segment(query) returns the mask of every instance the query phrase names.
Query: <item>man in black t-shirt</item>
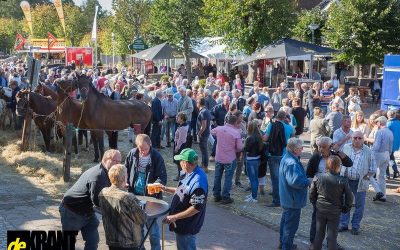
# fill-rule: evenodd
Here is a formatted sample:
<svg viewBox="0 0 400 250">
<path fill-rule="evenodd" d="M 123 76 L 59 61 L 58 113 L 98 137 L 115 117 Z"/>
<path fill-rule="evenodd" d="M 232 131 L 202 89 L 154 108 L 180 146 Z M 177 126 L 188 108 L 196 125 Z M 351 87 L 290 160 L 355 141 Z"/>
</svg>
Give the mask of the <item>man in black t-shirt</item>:
<svg viewBox="0 0 400 250">
<path fill-rule="evenodd" d="M 112 166 L 121 162 L 121 155 L 118 150 L 110 149 L 104 153 L 101 163 L 89 169 L 82 174 L 78 180 L 65 194 L 59 209 L 61 217 L 62 231 L 80 231 L 85 242 L 85 249 L 97 249 L 99 241 L 99 236 L 97 228 L 99 224 L 99 221 L 96 216 L 93 207 L 95 206 L 99 207 L 99 201 L 98 197 L 101 190 L 105 187 L 109 187 L 111 185 L 108 175 L 108 171 Z"/>
<path fill-rule="evenodd" d="M 197 119 L 198 134 L 199 140 L 199 145 L 202 156 L 202 159 L 201 166 L 207 174 L 208 170 L 208 147 L 207 143 L 210 135 L 210 129 L 211 115 L 210 111 L 206 108 L 206 100 L 204 97 L 199 99 L 198 106 L 200 111 L 199 112 Z"/>
</svg>

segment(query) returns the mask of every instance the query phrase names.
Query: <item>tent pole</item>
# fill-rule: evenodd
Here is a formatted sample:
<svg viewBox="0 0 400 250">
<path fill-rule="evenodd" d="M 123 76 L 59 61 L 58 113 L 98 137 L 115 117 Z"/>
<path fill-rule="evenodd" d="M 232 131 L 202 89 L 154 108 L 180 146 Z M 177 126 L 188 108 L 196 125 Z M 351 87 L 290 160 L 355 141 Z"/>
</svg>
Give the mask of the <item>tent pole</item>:
<svg viewBox="0 0 400 250">
<path fill-rule="evenodd" d="M 313 73 L 313 55 L 311 55 L 311 57 L 309 69 L 309 79 L 314 79 L 312 78 L 313 76 L 312 77 Z"/>
</svg>

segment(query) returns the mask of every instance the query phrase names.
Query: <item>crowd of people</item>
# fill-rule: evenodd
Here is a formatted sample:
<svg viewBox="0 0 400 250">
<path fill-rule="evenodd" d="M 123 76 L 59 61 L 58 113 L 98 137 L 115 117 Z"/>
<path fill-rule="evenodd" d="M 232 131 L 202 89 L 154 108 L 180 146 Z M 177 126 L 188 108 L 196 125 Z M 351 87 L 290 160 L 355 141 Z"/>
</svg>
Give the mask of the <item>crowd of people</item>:
<svg viewBox="0 0 400 250">
<path fill-rule="evenodd" d="M 96 74 L 94 70 L 84 70 L 80 72 L 92 77 L 94 86 L 102 93 L 117 101 L 131 98 L 146 101 L 142 89 L 148 94 L 152 115 L 150 136 L 142 134 L 134 136 L 131 130 L 127 138 L 134 146 L 121 166 L 120 151 L 110 150 L 105 153 L 100 164 L 86 171 L 66 194 L 60 207 L 61 219 L 64 230 L 81 230 L 87 249 L 96 249 L 99 239 L 97 231 L 98 222 L 92 206 L 99 206 L 102 211 L 107 243 L 111 249 L 139 249 L 145 228 L 149 230 L 151 249 L 160 249 L 160 236 L 158 223 L 151 225 L 134 195 L 149 196 L 162 200 L 162 193 L 148 193 L 147 184 L 158 183 L 162 191 L 174 194 L 169 215 L 164 220 L 176 234 L 177 249 L 195 249 L 195 239 L 203 224 L 208 194 L 208 182 L 209 162 L 216 162 L 212 191 L 214 202 L 224 204 L 232 204 L 231 190 L 234 185 L 247 191 L 248 195 L 242 199 L 250 203 L 257 203 L 260 195 L 265 195 L 268 169 L 271 186 L 272 201 L 267 207 L 282 207 L 279 249 L 295 249 L 294 238 L 299 225 L 301 210 L 307 205 L 307 193 L 313 209 L 310 231 L 310 249 L 321 249 L 327 231 L 328 249 L 341 249 L 336 239 L 338 232 L 348 231 L 351 217 L 351 233 L 356 236 L 360 233 L 367 192 L 371 184 L 375 193 L 374 202 L 386 202 L 386 178 L 390 178 L 389 165 L 393 168 L 392 179 L 399 176 L 393 152 L 400 149 L 400 110 L 376 111 L 366 120 L 362 111 L 360 98 L 356 88 L 350 88 L 349 94 L 345 97 L 345 91 L 332 81 L 308 84 L 296 81 L 290 90 L 284 81 L 273 91 L 256 81 L 249 92 L 245 91 L 243 78 L 238 71 L 226 80 L 213 71 L 209 72 L 204 85 L 196 78 L 191 82 L 186 79 L 183 68 L 153 84 L 147 84 L 145 78 L 135 76 L 128 68 L 111 77 L 106 71 Z M 172 150 L 177 168 L 177 188 L 167 187 L 167 172 L 161 150 Z M 312 155 L 305 167 L 300 160 L 304 144 L 299 137 L 304 133 L 309 133 Z M 42 76 L 44 83 L 54 88 L 54 79 L 67 77 L 68 72 L 61 70 L 44 72 Z M 17 82 L 17 87 L 23 88 L 23 81 L 18 82 L 14 73 L 11 79 L 4 76 L 4 66 L 0 76 L 0 84 Z M 199 145 L 199 156 L 192 148 L 195 143 Z M 247 177 L 247 183 L 243 183 L 243 172 Z M 70 94 L 79 97 L 79 93 Z"/>
</svg>

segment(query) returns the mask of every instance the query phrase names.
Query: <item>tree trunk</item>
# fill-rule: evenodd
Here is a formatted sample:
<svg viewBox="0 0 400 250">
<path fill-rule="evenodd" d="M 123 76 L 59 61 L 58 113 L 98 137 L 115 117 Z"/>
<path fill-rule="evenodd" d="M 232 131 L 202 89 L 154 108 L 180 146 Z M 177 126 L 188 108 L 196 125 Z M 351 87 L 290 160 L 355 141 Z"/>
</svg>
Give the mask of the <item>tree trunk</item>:
<svg viewBox="0 0 400 250">
<path fill-rule="evenodd" d="M 183 45 L 184 49 L 184 53 L 185 65 L 187 74 L 187 78 L 189 82 L 190 83 L 191 83 L 192 73 L 190 57 L 190 37 L 188 33 L 185 33 L 184 36 Z"/>
</svg>

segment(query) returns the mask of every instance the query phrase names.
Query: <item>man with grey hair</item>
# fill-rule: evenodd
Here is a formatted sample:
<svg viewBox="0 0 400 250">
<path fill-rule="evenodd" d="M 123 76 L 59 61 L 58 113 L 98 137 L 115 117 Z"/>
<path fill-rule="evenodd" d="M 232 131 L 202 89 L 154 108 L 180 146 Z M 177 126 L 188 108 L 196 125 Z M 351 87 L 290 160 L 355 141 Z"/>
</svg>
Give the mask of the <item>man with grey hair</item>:
<svg viewBox="0 0 400 250">
<path fill-rule="evenodd" d="M 192 126 L 190 126 L 192 118 L 192 114 L 194 107 L 193 108 L 193 103 L 191 98 L 187 96 L 186 91 L 186 87 L 182 86 L 180 86 L 179 89 L 180 98 L 178 101 L 177 113 L 181 112 L 185 113 L 185 114 L 187 118 L 187 123 L 189 126 L 189 132 L 191 127 Z"/>
<path fill-rule="evenodd" d="M 328 122 L 328 124 L 331 130 L 331 136 L 333 136 L 334 131 L 335 131 L 340 128 L 341 124 L 342 126 L 342 121 L 343 115 L 339 110 L 339 103 L 335 102 L 333 102 L 331 107 L 332 109 L 332 111 L 330 113 L 326 115 L 325 120 L 329 121 Z"/>
<path fill-rule="evenodd" d="M 380 190 L 383 194 L 383 197 L 375 200 L 386 202 L 386 187 L 385 176 L 386 170 L 389 165 L 390 157 L 391 152 L 392 154 L 393 144 L 393 134 L 390 129 L 386 127 L 387 121 L 387 117 L 381 116 L 375 120 L 377 125 L 379 129 L 376 134 L 375 140 L 372 147 L 372 150 L 375 156 L 377 168 L 377 172 L 376 176 Z"/>
<path fill-rule="evenodd" d="M 212 97 L 212 93 L 210 89 L 206 89 L 204 90 L 206 105 L 206 107 L 210 112 L 217 104 L 216 100 Z"/>
<path fill-rule="evenodd" d="M 151 105 L 152 113 L 152 127 L 151 136 L 152 146 L 155 148 L 161 149 L 165 148 L 161 145 L 161 137 L 160 139 L 161 133 L 161 128 L 163 117 L 163 111 L 161 101 L 163 94 L 161 90 L 157 90 L 155 94 L 155 98 L 153 100 Z"/>
<path fill-rule="evenodd" d="M 313 178 L 316 176 L 326 173 L 326 162 L 328 158 L 332 155 L 337 155 L 341 159 L 343 167 L 351 167 L 353 164 L 352 160 L 346 154 L 341 151 L 335 151 L 331 150 L 333 143 L 332 139 L 326 136 L 321 136 L 317 141 L 318 150 L 313 154 L 307 164 L 306 173 L 308 178 Z M 311 222 L 309 238 L 311 247 L 313 245 L 316 233 L 316 208 L 314 204 L 313 206 L 312 220 Z"/>
<path fill-rule="evenodd" d="M 370 181 L 370 177 L 374 175 L 376 171 L 376 164 L 373 152 L 364 143 L 364 134 L 360 131 L 355 131 L 352 135 L 352 142 L 345 145 L 343 151 L 348 155 L 349 155 L 353 162 L 353 166 L 345 169 L 341 168 L 341 175 L 347 178 L 351 190 L 355 198 L 355 208 L 351 222 L 352 226 L 351 233 L 358 236 L 360 228 L 360 223 L 362 219 L 365 205 L 366 193 L 369 187 Z M 339 233 L 348 230 L 348 225 L 350 221 L 350 212 L 341 214 L 339 228 Z M 383 193 L 379 193 L 376 195 L 382 197 Z"/>
<path fill-rule="evenodd" d="M 174 98 L 173 97 L 174 92 L 170 89 L 167 89 L 166 94 L 168 94 L 166 98 L 162 100 L 162 105 L 164 121 L 165 126 L 166 136 L 167 147 L 171 147 L 171 139 L 169 138 L 175 138 L 175 127 L 177 111 L 178 101 Z M 171 137 L 171 133 L 172 133 L 172 137 Z"/>
<path fill-rule="evenodd" d="M 244 107 L 246 104 L 246 100 L 242 95 L 242 94 L 241 90 L 237 89 L 233 89 L 232 92 L 233 98 L 231 102 L 232 103 L 236 104 L 238 110 L 243 111 Z"/>
<path fill-rule="evenodd" d="M 334 148 L 336 150 L 342 150 L 344 145 L 351 142 L 351 136 L 353 132 L 351 129 L 351 118 L 348 116 L 343 116 L 342 121 L 342 125 L 340 128 L 333 132 L 333 142 L 335 143 Z"/>
<path fill-rule="evenodd" d="M 280 225 L 280 236 L 279 249 L 296 249 L 296 247 L 293 243 L 296 232 L 299 226 L 301 209 L 306 206 L 308 186 L 310 185 L 311 181 L 307 177 L 299 158 L 303 149 L 303 141 L 295 137 L 289 139 L 287 143 L 287 152 L 282 159 L 279 169 L 279 189 L 280 203 L 283 210 Z"/>
</svg>

